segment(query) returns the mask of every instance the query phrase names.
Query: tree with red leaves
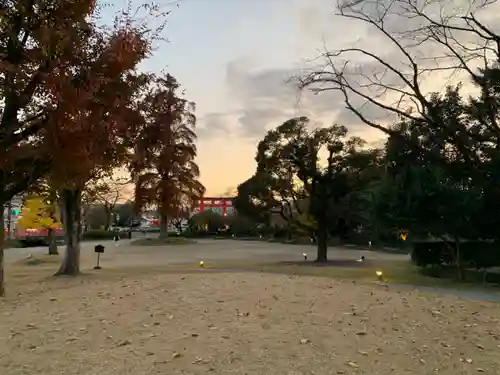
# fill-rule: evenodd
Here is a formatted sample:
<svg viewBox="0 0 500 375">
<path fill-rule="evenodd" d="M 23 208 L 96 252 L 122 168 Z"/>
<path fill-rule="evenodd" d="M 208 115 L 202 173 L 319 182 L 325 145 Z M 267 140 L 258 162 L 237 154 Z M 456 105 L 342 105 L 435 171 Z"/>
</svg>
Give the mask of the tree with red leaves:
<svg viewBox="0 0 500 375">
<path fill-rule="evenodd" d="M 79 273 L 80 236 L 81 232 L 81 204 L 82 192 L 87 181 L 109 174 L 123 163 L 129 153 L 136 127 L 142 119 L 134 104 L 135 95 L 147 81 L 147 75 L 136 73 L 137 65 L 148 56 L 150 49 L 150 42 L 142 31 L 126 23 L 109 36 L 101 31 L 97 32 L 72 66 L 62 71 L 52 94 L 58 104 L 58 113 L 44 135 L 45 145 L 53 157 L 51 173 L 59 191 L 62 221 L 65 229 L 66 253 L 62 264 L 57 274 L 73 275 Z M 77 102 L 77 107 L 71 104 Z"/>
<path fill-rule="evenodd" d="M 3 216 L 3 205 L 17 194 L 25 190 L 50 168 L 50 157 L 40 155 L 39 133 L 51 122 L 54 107 L 46 105 L 48 88 L 52 86 L 61 69 L 71 64 L 75 52 L 81 49 L 88 39 L 91 28 L 89 17 L 95 10 L 95 0 L 50 0 L 12 0 L 0 2 L 0 93 L 3 105 L 0 115 L 0 215 Z M 0 235 L 0 295 L 4 295 L 3 276 L 3 235 Z M 3 218 L 0 217 L 0 229 L 3 233 Z"/>
<path fill-rule="evenodd" d="M 131 175 L 135 185 L 135 202 L 138 210 L 148 205 L 157 205 L 160 218 L 160 237 L 166 237 L 168 232 L 168 219 L 178 217 L 197 200 L 203 196 L 205 189 L 199 180 L 199 169 L 195 161 L 197 153 L 195 128 L 196 118 L 194 114 L 195 104 L 182 97 L 179 93 L 181 86 L 173 76 L 168 74 L 155 79 L 143 97 L 141 103 L 141 110 L 144 116 L 144 122 L 135 141 L 135 152 L 130 167 Z"/>
</svg>

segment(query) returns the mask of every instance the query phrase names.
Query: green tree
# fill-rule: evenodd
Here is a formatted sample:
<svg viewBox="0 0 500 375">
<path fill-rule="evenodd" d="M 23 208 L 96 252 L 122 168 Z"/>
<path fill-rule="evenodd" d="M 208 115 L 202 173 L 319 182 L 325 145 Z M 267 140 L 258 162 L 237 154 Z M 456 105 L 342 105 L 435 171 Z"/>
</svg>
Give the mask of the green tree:
<svg viewBox="0 0 500 375">
<path fill-rule="evenodd" d="M 113 211 L 113 213 L 117 219 L 117 225 L 123 227 L 132 226 L 132 222 L 135 218 L 134 211 L 134 204 L 132 201 L 128 201 L 125 203 L 116 205 Z"/>
<path fill-rule="evenodd" d="M 86 215 L 86 223 L 90 229 L 103 229 L 108 221 L 107 213 L 103 205 L 95 204 L 88 208 Z"/>
<path fill-rule="evenodd" d="M 209 232 L 215 232 L 219 230 L 224 228 L 227 224 L 226 218 L 217 213 L 210 210 L 207 210 L 196 214 L 191 217 L 189 221 L 190 221 L 191 225 L 201 229 L 207 230 Z"/>
<path fill-rule="evenodd" d="M 317 237 L 317 261 L 327 261 L 327 245 L 328 235 L 342 233 L 347 217 L 349 196 L 356 187 L 356 179 L 351 178 L 365 165 L 359 161 L 365 158 L 362 148 L 365 144 L 362 139 L 355 137 L 348 137 L 346 127 L 337 125 L 308 131 L 309 119 L 304 117 L 290 119 L 275 129 L 270 131 L 259 144 L 256 158 L 257 166 L 256 178 L 262 178 L 264 182 L 259 188 L 266 186 L 265 193 L 260 192 L 260 198 L 267 208 L 277 210 L 288 222 L 301 228 L 308 233 L 315 233 Z"/>
<path fill-rule="evenodd" d="M 460 251 L 461 243 L 465 240 L 498 240 L 497 228 L 500 223 L 497 214 L 499 207 L 500 192 L 497 184 L 500 180 L 498 168 L 500 164 L 500 154 L 496 145 L 479 139 L 491 139 L 491 134 L 484 138 L 487 133 L 477 112 L 478 101 L 465 102 L 460 96 L 458 88 L 448 88 L 444 96 L 432 95 L 434 117 L 441 116 L 441 125 L 437 126 L 433 123 L 418 123 L 411 121 L 402 121 L 394 127 L 395 134 L 388 139 L 386 146 L 387 174 L 378 187 L 376 211 L 379 219 L 395 230 L 403 228 L 410 230 L 410 238 L 437 238 L 454 243 L 455 247 L 452 251 L 458 271 L 458 276 L 462 277 L 462 259 Z M 455 128 L 455 137 L 451 137 L 448 131 Z M 460 136 L 460 143 L 455 141 Z"/>
<path fill-rule="evenodd" d="M 242 183 L 238 185 L 236 195 L 232 202 L 234 208 L 240 216 L 246 217 L 258 223 L 269 223 L 270 209 L 273 208 L 267 206 L 269 202 L 272 202 L 272 197 L 268 194 L 270 194 L 268 183 L 271 183 L 270 178 L 266 177 L 263 173 L 254 175 Z"/>
</svg>

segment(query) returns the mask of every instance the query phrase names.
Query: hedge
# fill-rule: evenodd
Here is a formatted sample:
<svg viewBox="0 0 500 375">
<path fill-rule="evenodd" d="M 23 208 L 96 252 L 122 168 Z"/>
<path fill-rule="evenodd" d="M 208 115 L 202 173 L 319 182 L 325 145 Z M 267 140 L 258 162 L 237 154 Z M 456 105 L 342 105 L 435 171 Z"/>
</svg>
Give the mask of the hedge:
<svg viewBox="0 0 500 375">
<path fill-rule="evenodd" d="M 81 240 L 111 240 L 113 239 L 115 235 L 120 235 L 119 233 L 113 231 L 101 230 L 91 230 L 83 232 Z M 123 237 L 125 235 L 123 234 L 122 234 Z"/>
<path fill-rule="evenodd" d="M 487 268 L 500 266 L 500 242 L 486 241 L 469 241 L 460 243 L 459 249 L 460 261 L 463 267 L 483 268 Z M 442 242 L 415 242 L 412 249 L 411 258 L 416 265 L 421 267 L 432 266 L 454 265 L 457 251 L 454 241 Z"/>
</svg>

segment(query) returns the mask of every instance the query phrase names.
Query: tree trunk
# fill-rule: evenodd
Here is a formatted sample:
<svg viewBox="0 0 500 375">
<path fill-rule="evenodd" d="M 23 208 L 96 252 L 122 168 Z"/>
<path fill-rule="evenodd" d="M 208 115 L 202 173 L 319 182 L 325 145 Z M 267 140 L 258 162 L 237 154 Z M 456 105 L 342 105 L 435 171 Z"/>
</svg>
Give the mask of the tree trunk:
<svg viewBox="0 0 500 375">
<path fill-rule="evenodd" d="M 7 213 L 7 239 L 10 240 L 11 238 L 12 217 L 12 201 L 9 201 L 7 205 L 8 210 Z M 2 211 L 3 213 L 3 210 Z"/>
<path fill-rule="evenodd" d="M 168 236 L 168 219 L 167 215 L 165 215 L 161 214 L 160 219 L 160 238 L 167 238 Z"/>
<path fill-rule="evenodd" d="M 325 220 L 318 220 L 317 237 L 317 257 L 316 262 L 327 262 L 328 230 Z"/>
<path fill-rule="evenodd" d="M 112 224 L 112 211 L 105 203 L 104 207 L 105 217 L 105 224 L 104 229 L 108 231 Z"/>
<path fill-rule="evenodd" d="M 61 192 L 61 216 L 64 229 L 64 233 L 66 245 L 65 254 L 63 261 L 56 275 L 77 275 L 80 271 L 80 245 L 81 223 L 81 189 L 63 189 Z"/>
<path fill-rule="evenodd" d="M 455 236 L 455 247 L 456 253 L 455 251 L 456 256 L 455 260 L 457 271 L 457 277 L 458 281 L 465 281 L 465 274 L 462 263 L 462 255 L 461 255 L 459 239 Z"/>
<path fill-rule="evenodd" d="M 4 220 L 4 205 L 0 203 L 0 259 L 0 297 L 5 297 L 4 275 L 4 247 L 5 243 Z"/>
<path fill-rule="evenodd" d="M 55 231 L 53 228 L 49 228 L 48 231 L 48 254 L 51 255 L 58 255 L 58 249 L 56 239 Z"/>
</svg>

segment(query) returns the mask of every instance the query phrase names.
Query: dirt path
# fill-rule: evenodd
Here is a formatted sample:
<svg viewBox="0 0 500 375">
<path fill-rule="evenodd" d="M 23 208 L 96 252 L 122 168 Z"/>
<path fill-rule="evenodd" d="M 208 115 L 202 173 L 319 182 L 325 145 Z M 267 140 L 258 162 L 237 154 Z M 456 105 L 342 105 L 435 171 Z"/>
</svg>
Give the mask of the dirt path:
<svg viewBox="0 0 500 375">
<path fill-rule="evenodd" d="M 364 285 L 321 278 L 255 274 L 204 273 L 196 274 L 131 275 L 125 279 L 88 276 L 83 278 L 48 281 L 19 289 L 21 296 L 11 297 L 0 303 L 0 373 L 8 375 L 29 374 L 58 374 L 73 375 L 108 374 L 248 374 L 385 374 L 499 374 L 500 370 L 498 351 L 500 347 L 500 307 L 494 304 L 469 302 L 452 297 L 438 297 L 378 286 Z"/>
</svg>

